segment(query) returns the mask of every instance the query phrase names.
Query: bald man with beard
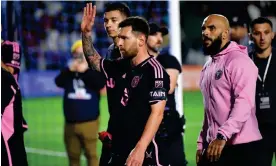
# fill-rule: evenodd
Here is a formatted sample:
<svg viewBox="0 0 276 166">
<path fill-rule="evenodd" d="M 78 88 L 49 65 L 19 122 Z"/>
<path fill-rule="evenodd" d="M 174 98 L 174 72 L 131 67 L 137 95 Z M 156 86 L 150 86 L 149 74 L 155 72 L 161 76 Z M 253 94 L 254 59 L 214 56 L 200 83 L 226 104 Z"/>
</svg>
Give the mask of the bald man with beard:
<svg viewBox="0 0 276 166">
<path fill-rule="evenodd" d="M 198 166 L 258 166 L 258 149 L 259 143 L 262 138 L 259 130 L 255 112 L 255 91 L 258 72 L 257 68 L 248 56 L 246 47 L 230 41 L 229 29 L 230 30 L 228 19 L 222 15 L 212 14 L 205 18 L 202 25 L 202 37 L 204 54 L 208 55 L 212 58 L 205 64 L 201 73 L 200 82 L 200 87 L 204 100 L 204 119 L 202 129 L 199 135 L 196 158 Z"/>
</svg>

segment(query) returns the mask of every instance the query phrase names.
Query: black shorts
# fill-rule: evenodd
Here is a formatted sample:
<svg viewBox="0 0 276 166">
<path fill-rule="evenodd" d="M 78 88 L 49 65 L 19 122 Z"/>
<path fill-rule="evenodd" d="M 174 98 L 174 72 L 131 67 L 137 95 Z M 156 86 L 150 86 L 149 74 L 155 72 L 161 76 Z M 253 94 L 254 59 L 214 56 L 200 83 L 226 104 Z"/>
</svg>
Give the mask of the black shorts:
<svg viewBox="0 0 276 166">
<path fill-rule="evenodd" d="M 172 140 L 166 140 L 158 142 L 160 151 L 159 154 L 160 161 L 161 165 L 166 166 L 170 165 L 171 166 L 186 166 L 187 164 L 186 158 L 184 150 L 183 136 L 180 134 Z"/>
</svg>

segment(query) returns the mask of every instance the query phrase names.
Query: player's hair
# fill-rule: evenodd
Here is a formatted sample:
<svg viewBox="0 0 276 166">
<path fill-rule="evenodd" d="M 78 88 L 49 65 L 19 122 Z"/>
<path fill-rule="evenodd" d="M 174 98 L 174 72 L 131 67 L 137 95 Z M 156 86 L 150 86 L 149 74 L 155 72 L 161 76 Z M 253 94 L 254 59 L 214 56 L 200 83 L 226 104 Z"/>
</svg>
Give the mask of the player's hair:
<svg viewBox="0 0 276 166">
<path fill-rule="evenodd" d="M 251 22 L 250 26 L 251 32 L 253 28 L 256 24 L 261 24 L 268 23 L 271 27 L 272 28 L 273 28 L 273 24 L 272 24 L 271 20 L 267 19 L 269 18 L 263 17 L 259 17 L 255 19 Z"/>
<path fill-rule="evenodd" d="M 126 17 L 130 17 L 130 9 L 127 5 L 126 3 L 120 2 L 109 2 L 111 3 L 107 3 L 105 6 L 104 12 L 108 12 L 117 10 L 121 12 L 121 14 L 125 15 Z"/>
<path fill-rule="evenodd" d="M 130 17 L 126 19 L 119 24 L 119 28 L 121 28 L 130 26 L 132 27 L 132 31 L 142 33 L 146 36 L 146 40 L 148 38 L 149 32 L 149 25 L 147 21 L 142 17 L 136 16 L 132 16 L 134 17 Z"/>
</svg>

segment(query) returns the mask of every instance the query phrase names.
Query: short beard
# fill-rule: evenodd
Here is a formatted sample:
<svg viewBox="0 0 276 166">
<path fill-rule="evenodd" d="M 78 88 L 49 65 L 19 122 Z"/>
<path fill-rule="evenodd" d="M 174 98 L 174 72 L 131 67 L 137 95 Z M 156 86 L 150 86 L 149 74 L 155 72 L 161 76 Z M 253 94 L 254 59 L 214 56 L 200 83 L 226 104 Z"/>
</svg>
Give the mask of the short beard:
<svg viewBox="0 0 276 166">
<path fill-rule="evenodd" d="M 217 38 L 212 41 L 212 43 L 209 47 L 205 47 L 203 44 L 203 53 L 206 55 L 212 55 L 210 56 L 215 55 L 220 51 L 222 43 L 222 34 L 220 34 Z"/>
<path fill-rule="evenodd" d="M 157 47 L 152 47 L 148 46 L 148 49 L 155 53 L 159 54 L 162 49 Z"/>
</svg>

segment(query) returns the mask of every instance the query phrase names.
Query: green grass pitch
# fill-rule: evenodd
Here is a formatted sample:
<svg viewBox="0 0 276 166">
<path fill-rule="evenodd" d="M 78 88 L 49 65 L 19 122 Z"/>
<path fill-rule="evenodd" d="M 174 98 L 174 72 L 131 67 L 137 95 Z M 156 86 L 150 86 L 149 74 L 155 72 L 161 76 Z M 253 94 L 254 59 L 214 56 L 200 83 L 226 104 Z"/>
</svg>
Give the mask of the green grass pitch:
<svg viewBox="0 0 276 166">
<path fill-rule="evenodd" d="M 65 166 L 69 164 L 66 155 L 63 140 L 63 131 L 64 121 L 62 107 L 62 97 L 53 97 L 51 98 L 47 98 L 27 99 L 23 100 L 23 108 L 24 114 L 29 126 L 29 130 L 25 134 L 25 142 L 28 160 L 30 166 Z M 189 164 L 189 166 L 196 166 L 195 162 L 196 142 L 199 131 L 202 124 L 203 114 L 203 106 L 201 92 L 184 92 L 183 99 L 184 110 L 187 121 L 184 139 L 185 143 L 185 150 Z M 108 114 L 106 97 L 104 95 L 101 100 L 100 130 L 105 130 L 109 116 Z M 99 140 L 97 149 L 98 155 L 100 155 L 101 149 L 101 144 Z M 83 158 L 81 161 L 83 166 L 87 164 Z"/>
</svg>

